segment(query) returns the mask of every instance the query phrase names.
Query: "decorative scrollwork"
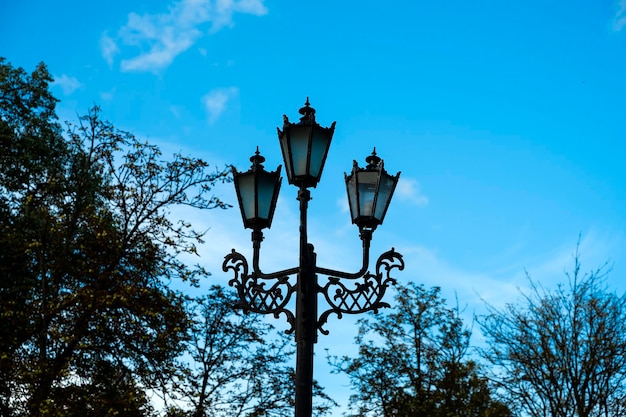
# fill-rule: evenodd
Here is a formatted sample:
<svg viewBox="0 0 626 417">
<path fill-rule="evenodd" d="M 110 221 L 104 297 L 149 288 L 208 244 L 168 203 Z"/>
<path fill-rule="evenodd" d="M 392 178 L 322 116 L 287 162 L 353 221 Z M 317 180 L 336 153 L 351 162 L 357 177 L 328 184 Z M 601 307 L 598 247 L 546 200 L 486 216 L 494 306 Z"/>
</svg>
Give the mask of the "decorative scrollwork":
<svg viewBox="0 0 626 417">
<path fill-rule="evenodd" d="M 357 314 L 371 311 L 376 312 L 381 308 L 391 306 L 382 300 L 388 287 L 396 283 L 395 279 L 390 276 L 392 268 L 404 269 L 404 262 L 402 256 L 393 249 L 382 254 L 376 264 L 376 274 L 367 273 L 361 277 L 355 280 L 353 289 L 348 288 L 339 278 L 329 277 L 327 285 L 319 288 L 331 308 L 323 312 L 318 318 L 318 328 L 325 336 L 330 332 L 323 328 L 330 314 L 334 312 L 340 320 L 345 314 Z"/>
<path fill-rule="evenodd" d="M 275 318 L 279 318 L 280 314 L 285 314 L 287 320 L 291 327 L 286 333 L 292 333 L 295 329 L 295 318 L 293 313 L 287 309 L 291 296 L 295 291 L 295 286 L 288 281 L 289 276 L 284 276 L 273 279 L 273 284 L 268 288 L 264 279 L 252 274 L 248 274 L 248 263 L 244 256 L 234 250 L 226 256 L 223 265 L 223 271 L 226 272 L 232 270 L 234 274 L 234 278 L 230 280 L 228 284 L 236 289 L 239 297 L 239 306 L 247 312 L 251 312 L 265 314 L 273 314 Z"/>
<path fill-rule="evenodd" d="M 376 266 L 377 275 L 382 275 L 381 268 L 385 269 L 387 278 L 393 280 L 393 284 L 397 283 L 394 279 L 390 277 L 390 273 L 391 269 L 396 268 L 401 272 L 405 266 L 403 258 L 401 254 L 395 251 L 395 248 L 392 247 L 392 249 L 380 255 L 377 261 Z"/>
</svg>

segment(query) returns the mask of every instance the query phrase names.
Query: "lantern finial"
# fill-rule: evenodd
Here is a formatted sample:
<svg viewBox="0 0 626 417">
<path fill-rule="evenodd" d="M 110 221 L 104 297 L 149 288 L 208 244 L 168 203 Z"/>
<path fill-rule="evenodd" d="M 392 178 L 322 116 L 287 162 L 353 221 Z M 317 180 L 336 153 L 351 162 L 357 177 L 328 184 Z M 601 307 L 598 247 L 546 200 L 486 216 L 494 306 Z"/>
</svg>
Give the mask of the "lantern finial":
<svg viewBox="0 0 626 417">
<path fill-rule="evenodd" d="M 299 109 L 299 113 L 303 115 L 300 119 L 301 123 L 311 123 L 311 124 L 315 122 L 315 112 L 316 112 L 314 108 L 310 107 L 309 97 L 307 97 L 305 104 L 305 106 Z"/>
<path fill-rule="evenodd" d="M 366 157 L 366 161 L 367 165 L 366 169 L 377 169 L 381 161 L 381 158 L 377 156 L 376 152 L 376 148 L 374 147 L 372 154 L 370 156 Z"/>
<path fill-rule="evenodd" d="M 254 155 L 250 157 L 250 161 L 252 162 L 252 167 L 250 168 L 254 171 L 259 170 L 264 168 L 265 167 L 261 164 L 266 160 L 260 153 L 259 148 L 257 145 L 256 150 L 256 151 Z"/>
</svg>

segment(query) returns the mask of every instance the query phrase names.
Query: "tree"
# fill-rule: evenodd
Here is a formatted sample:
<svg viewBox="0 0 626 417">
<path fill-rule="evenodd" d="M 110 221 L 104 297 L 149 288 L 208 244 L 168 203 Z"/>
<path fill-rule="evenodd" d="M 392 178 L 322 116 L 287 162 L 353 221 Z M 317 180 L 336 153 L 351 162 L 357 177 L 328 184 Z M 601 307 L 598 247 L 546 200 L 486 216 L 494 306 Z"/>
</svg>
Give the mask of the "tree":
<svg viewBox="0 0 626 417">
<path fill-rule="evenodd" d="M 199 159 L 176 155 L 166 161 L 157 147 L 137 140 L 132 134 L 118 130 L 100 118 L 97 106 L 63 134 L 54 114 L 56 101 L 47 88 L 52 78 L 41 63 L 31 75 L 0 60 L 0 302 L 0 412 L 2 416 L 79 415 L 146 415 L 150 410 L 145 394 L 161 385 L 161 379 L 172 375 L 190 324 L 185 308 L 185 296 L 167 286 L 170 281 L 178 278 L 194 284 L 208 273 L 200 267 L 189 267 L 179 259 L 181 253 L 196 253 L 196 245 L 203 237 L 187 221 L 171 221 L 170 209 L 179 206 L 207 209 L 228 207 L 222 201 L 209 195 L 212 185 L 229 179 L 227 169 L 209 172 L 207 163 Z"/>
<path fill-rule="evenodd" d="M 351 398 L 350 408 L 355 411 L 354 416 L 411 416 L 422 415 L 434 417 L 465 416 L 510 416 L 506 407 L 492 399 L 486 378 L 480 376 L 478 366 L 474 361 L 466 359 L 470 333 L 461 320 L 458 308 L 452 309 L 445 307 L 445 301 L 440 296 L 440 287 L 434 287 L 428 290 L 422 285 L 411 283 L 406 286 L 399 286 L 394 307 L 391 312 L 359 320 L 359 331 L 355 341 L 360 350 L 357 357 L 330 358 L 336 372 L 344 372 L 349 376 L 354 392 Z"/>
<path fill-rule="evenodd" d="M 479 321 L 489 347 L 483 350 L 484 357 L 494 366 L 494 378 L 505 398 L 521 412 L 532 417 L 576 417 L 617 416 L 626 414 L 626 297 L 608 291 L 605 280 L 608 270 L 606 265 L 583 275 L 577 250 L 574 259 L 574 270 L 567 274 L 567 285 L 560 285 L 553 291 L 546 290 L 530 279 L 531 293 L 523 294 L 519 304 L 509 304 L 500 310 L 490 305 L 490 313 Z"/>
<path fill-rule="evenodd" d="M 194 301 L 193 324 L 190 328 L 186 353 L 189 357 L 182 364 L 180 378 L 173 387 L 164 387 L 164 398 L 177 396 L 169 409 L 170 416 L 206 417 L 210 416 L 249 417 L 293 416 L 294 380 L 293 368 L 287 364 L 293 356 L 292 339 L 284 333 L 277 333 L 272 325 L 264 321 L 262 316 L 255 314 L 245 314 L 236 307 L 238 300 L 237 295 L 219 286 L 213 286 L 207 295 Z M 317 415 L 324 415 L 333 403 L 316 385 L 316 394 L 323 400 L 316 408 Z"/>
</svg>

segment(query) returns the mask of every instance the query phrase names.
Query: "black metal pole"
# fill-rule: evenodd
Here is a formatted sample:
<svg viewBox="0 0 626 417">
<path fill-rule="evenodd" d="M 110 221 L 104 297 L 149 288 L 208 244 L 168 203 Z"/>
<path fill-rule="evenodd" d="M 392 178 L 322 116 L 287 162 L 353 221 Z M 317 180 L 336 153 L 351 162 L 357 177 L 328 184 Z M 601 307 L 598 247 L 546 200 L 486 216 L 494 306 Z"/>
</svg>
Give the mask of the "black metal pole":
<svg viewBox="0 0 626 417">
<path fill-rule="evenodd" d="M 296 308 L 296 342 L 297 346 L 296 371 L 295 417 L 312 417 L 314 345 L 316 340 L 317 303 L 317 277 L 315 273 L 315 265 L 316 261 L 313 246 L 308 243 L 307 230 L 307 213 L 310 191 L 301 186 L 298 196 L 300 203 L 300 249 L 299 272 L 297 277 Z"/>
</svg>

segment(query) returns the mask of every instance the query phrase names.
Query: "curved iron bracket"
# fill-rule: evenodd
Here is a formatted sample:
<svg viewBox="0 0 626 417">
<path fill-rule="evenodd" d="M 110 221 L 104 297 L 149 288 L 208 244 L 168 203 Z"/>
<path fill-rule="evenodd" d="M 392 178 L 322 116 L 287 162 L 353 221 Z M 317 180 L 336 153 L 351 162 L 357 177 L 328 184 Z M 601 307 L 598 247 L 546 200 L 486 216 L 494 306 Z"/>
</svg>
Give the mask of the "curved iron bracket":
<svg viewBox="0 0 626 417">
<path fill-rule="evenodd" d="M 384 253 L 378 258 L 376 265 L 376 274 L 367 273 L 353 280 L 354 288 L 350 289 L 337 277 L 329 277 L 328 282 L 325 286 L 318 288 L 318 292 L 322 293 L 331 308 L 323 312 L 319 317 L 317 327 L 322 334 L 326 335 L 330 332 L 323 328 L 327 321 L 330 314 L 335 313 L 340 320 L 344 314 L 357 314 L 372 311 L 376 313 L 380 308 L 391 307 L 388 303 L 382 301 L 387 288 L 397 281 L 389 275 L 392 269 L 404 270 L 403 256 L 393 249 Z"/>
<path fill-rule="evenodd" d="M 293 313 L 286 308 L 291 298 L 292 294 L 296 292 L 296 287 L 288 281 L 289 275 L 280 276 L 272 280 L 273 282 L 269 288 L 266 288 L 267 278 L 261 277 L 254 273 L 248 274 L 249 268 L 248 263 L 244 256 L 232 249 L 231 253 L 225 256 L 222 268 L 225 273 L 232 269 L 235 277 L 227 283 L 236 289 L 238 294 L 239 300 L 238 307 L 242 308 L 244 311 L 265 314 L 273 314 L 275 318 L 279 318 L 280 314 L 284 314 L 291 327 L 286 333 L 293 333 L 295 330 L 295 317 Z"/>
<path fill-rule="evenodd" d="M 391 276 L 391 269 L 403 270 L 405 265 L 402 255 L 392 249 L 379 256 L 376 265 L 376 275 L 368 272 L 359 276 L 321 268 L 316 268 L 316 273 L 330 272 L 326 285 L 317 287 L 317 292 L 322 294 L 330 308 L 321 313 L 317 321 L 316 327 L 323 335 L 328 335 L 329 331 L 323 328 L 330 315 L 334 313 L 340 319 L 346 314 L 358 314 L 372 311 L 376 313 L 381 308 L 391 307 L 388 303 L 383 301 L 384 296 L 388 287 L 396 283 L 396 279 Z M 238 307 L 245 311 L 263 314 L 272 314 L 277 319 L 283 313 L 291 327 L 286 333 L 293 333 L 296 328 L 296 316 L 287 308 L 293 294 L 297 291 L 296 286 L 289 282 L 289 274 L 277 276 L 278 273 L 259 275 L 255 272 L 249 273 L 248 263 L 244 256 L 232 249 L 231 253 L 226 255 L 222 268 L 224 272 L 233 271 L 234 277 L 227 283 L 237 290 L 239 300 Z M 352 290 L 345 283 L 349 279 L 353 284 Z M 298 272 L 297 268 L 283 272 Z"/>
</svg>

